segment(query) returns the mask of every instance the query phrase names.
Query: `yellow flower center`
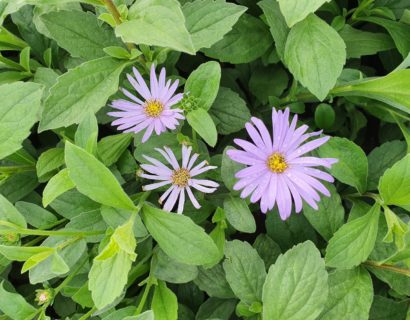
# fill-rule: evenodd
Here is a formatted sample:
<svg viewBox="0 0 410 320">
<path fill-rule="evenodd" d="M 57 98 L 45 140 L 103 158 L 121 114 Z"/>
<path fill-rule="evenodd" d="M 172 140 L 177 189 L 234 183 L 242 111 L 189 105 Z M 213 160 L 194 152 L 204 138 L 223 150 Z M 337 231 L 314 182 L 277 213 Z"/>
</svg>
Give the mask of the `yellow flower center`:
<svg viewBox="0 0 410 320">
<path fill-rule="evenodd" d="M 267 161 L 267 165 L 270 170 L 275 173 L 282 173 L 288 168 L 288 164 L 286 163 L 285 158 L 282 154 L 278 153 L 272 153 L 274 154 L 270 155 Z"/>
<path fill-rule="evenodd" d="M 173 173 L 172 178 L 172 182 L 173 184 L 178 186 L 179 187 L 183 187 L 187 186 L 188 182 L 190 178 L 191 177 L 189 172 L 187 169 L 181 168 L 182 169 L 175 170 Z"/>
<path fill-rule="evenodd" d="M 160 101 L 156 100 L 150 100 L 146 101 L 144 110 L 146 114 L 150 117 L 151 117 L 155 118 L 160 116 L 164 108 L 163 104 Z"/>
</svg>

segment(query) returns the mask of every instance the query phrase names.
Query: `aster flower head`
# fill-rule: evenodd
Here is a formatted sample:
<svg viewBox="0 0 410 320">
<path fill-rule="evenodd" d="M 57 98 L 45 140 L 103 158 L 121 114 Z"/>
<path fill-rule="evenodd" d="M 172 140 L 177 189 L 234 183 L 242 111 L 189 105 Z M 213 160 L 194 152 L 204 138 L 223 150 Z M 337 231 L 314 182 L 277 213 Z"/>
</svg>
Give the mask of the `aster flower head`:
<svg viewBox="0 0 410 320">
<path fill-rule="evenodd" d="M 220 184 L 210 180 L 193 178 L 209 170 L 217 168 L 216 166 L 209 166 L 207 161 L 203 161 L 195 166 L 194 165 L 199 156 L 196 152 L 191 157 L 192 147 L 187 147 L 183 144 L 182 149 L 182 165 L 179 164 L 172 150 L 166 146 L 162 149 L 158 148 L 154 149 L 159 152 L 172 168 L 170 168 L 159 161 L 153 158 L 143 155 L 143 156 L 150 164 L 142 164 L 141 168 L 150 174 L 140 172 L 139 176 L 147 179 L 159 181 L 151 184 L 145 185 L 142 190 L 146 191 L 156 189 L 166 185 L 171 185 L 159 199 L 160 204 L 164 203 L 163 208 L 166 211 L 171 211 L 179 198 L 177 212 L 182 214 L 185 201 L 185 191 L 194 206 L 197 210 L 201 207 L 194 195 L 191 188 L 193 188 L 205 193 L 213 193 Z"/>
<path fill-rule="evenodd" d="M 313 167 L 322 166 L 329 168 L 339 160 L 332 158 L 321 158 L 305 155 L 327 142 L 330 137 L 326 136 L 306 142 L 309 138 L 320 135 L 322 131 L 306 133 L 309 127 L 305 124 L 296 129 L 297 121 L 297 114 L 289 124 L 289 109 L 282 111 L 277 111 L 273 107 L 272 116 L 273 127 L 272 132 L 273 140 L 266 126 L 260 119 L 252 117 L 245 127 L 253 142 L 235 138 L 234 142 L 244 150 L 229 150 L 227 155 L 236 162 L 247 165 L 247 167 L 237 172 L 235 176 L 238 180 L 234 186 L 234 190 L 242 190 L 241 197 L 246 199 L 249 195 L 252 203 L 260 201 L 261 212 L 265 213 L 273 208 L 276 202 L 281 219 L 285 220 L 290 216 L 293 204 L 297 213 L 302 211 L 302 199 L 313 208 L 318 209 L 317 203 L 320 199 L 319 193 L 330 197 L 329 191 L 319 180 L 334 182 L 333 177 L 327 173 Z"/>
<path fill-rule="evenodd" d="M 108 115 L 118 118 L 112 122 L 112 126 L 118 126 L 117 129 L 126 132 L 139 132 L 145 130 L 142 140 L 143 143 L 147 141 L 153 132 L 159 135 L 168 129 L 175 130 L 180 121 L 184 119 L 183 110 L 177 108 L 171 109 L 171 107 L 178 103 L 183 97 L 183 93 L 175 94 L 178 84 L 178 80 L 171 82 L 171 80 L 166 81 L 166 73 L 165 68 L 162 68 L 158 80 L 155 71 L 155 66 L 152 64 L 150 75 L 150 89 L 146 84 L 144 79 L 134 66 L 133 71 L 135 78 L 128 73 L 127 76 L 129 82 L 141 97 L 141 99 L 122 87 L 121 90 L 131 101 L 123 99 L 113 100 L 111 106 L 121 111 L 108 112 Z"/>
</svg>

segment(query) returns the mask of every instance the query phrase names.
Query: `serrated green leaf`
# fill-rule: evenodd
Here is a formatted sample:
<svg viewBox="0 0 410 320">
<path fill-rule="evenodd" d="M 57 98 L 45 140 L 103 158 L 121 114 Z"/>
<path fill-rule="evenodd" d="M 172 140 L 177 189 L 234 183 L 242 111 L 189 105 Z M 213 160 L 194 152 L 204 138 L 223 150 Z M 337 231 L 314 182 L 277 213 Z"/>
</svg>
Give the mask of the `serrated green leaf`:
<svg viewBox="0 0 410 320">
<path fill-rule="evenodd" d="M 186 19 L 186 26 L 191 35 L 193 44 L 195 49 L 208 48 L 223 38 L 224 35 L 229 32 L 242 14 L 246 11 L 246 7 L 237 5 L 233 3 L 226 2 L 222 0 L 197 0 L 192 2 L 187 2 L 182 9 Z"/>
<path fill-rule="evenodd" d="M 224 38 L 216 43 L 210 48 L 201 50 L 209 57 L 215 58 L 223 62 L 227 62 L 235 64 L 246 63 L 256 60 L 266 52 L 271 43 L 271 37 L 267 28 L 259 19 L 247 14 L 243 14 L 230 32 L 225 35 Z"/>
<path fill-rule="evenodd" d="M 345 138 L 336 137 L 332 137 L 328 142 L 319 148 L 319 153 L 321 157 L 328 158 L 335 158 L 339 161 L 331 166 L 333 167 L 329 171 L 334 177 L 342 182 L 352 186 L 362 193 L 366 191 L 368 171 L 368 164 L 366 156 L 363 150 L 353 142 Z"/>
<path fill-rule="evenodd" d="M 54 11 L 41 15 L 40 19 L 47 29 L 49 34 L 58 44 L 58 45 L 66 50 L 74 57 L 78 57 L 90 60 L 105 56 L 103 48 L 111 46 L 118 46 L 122 43 L 116 38 L 112 29 L 105 25 L 100 25 L 96 16 L 90 12 L 85 12 L 84 11 Z"/>
<path fill-rule="evenodd" d="M 4 97 L 0 106 L 0 160 L 20 149 L 23 140 L 29 136 L 31 127 L 39 120 L 40 102 L 42 95 L 42 86 L 34 83 L 30 83 L 16 82 L 16 83 L 0 85 L 0 96 Z"/>
<path fill-rule="evenodd" d="M 285 48 L 284 59 L 290 71 L 299 82 L 311 92 L 321 101 L 325 99 L 329 92 L 335 85 L 337 80 L 340 75 L 346 60 L 345 43 L 336 31 L 325 22 L 315 15 L 311 14 L 305 19 L 294 26 L 289 33 Z"/>
<path fill-rule="evenodd" d="M 221 87 L 215 100 L 210 110 L 210 114 L 215 118 L 216 126 L 218 133 L 225 135 L 239 131 L 243 129 L 246 122 L 250 120 L 251 115 L 245 101 L 235 92 L 227 88 Z"/>
<path fill-rule="evenodd" d="M 69 71 L 59 77 L 56 84 L 50 89 L 50 93 L 45 102 L 44 108 L 40 122 L 39 131 L 43 131 L 68 126 L 75 123 L 80 123 L 87 113 L 98 111 L 107 101 L 109 97 L 117 91 L 118 87 L 119 76 L 128 62 L 114 59 L 110 57 L 105 57 L 99 59 L 88 61 Z"/>
<path fill-rule="evenodd" d="M 254 302 L 262 301 L 262 289 L 266 274 L 264 262 L 259 256 L 256 250 L 248 243 L 237 240 L 234 240 L 225 244 L 225 254 L 226 258 L 223 264 L 224 269 L 226 274 L 226 278 L 235 295 L 242 301 L 250 305 Z"/>
<path fill-rule="evenodd" d="M 290 27 L 294 26 L 297 22 L 304 20 L 309 14 L 314 13 L 318 9 L 325 3 L 331 0 L 278 0 L 281 11 L 286 21 L 288 26 Z"/>
<path fill-rule="evenodd" d="M 343 225 L 334 235 L 329 241 L 325 257 L 327 266 L 343 269 L 348 269 L 356 266 L 367 259 L 374 247 L 377 235 L 380 211 L 380 204 L 374 204 L 367 214 L 361 217 L 355 219 Z"/>
<path fill-rule="evenodd" d="M 303 213 L 307 219 L 310 223 L 315 229 L 325 240 L 329 240 L 338 229 L 343 225 L 344 221 L 344 215 L 345 211 L 342 205 L 340 196 L 337 192 L 336 188 L 331 184 L 326 184 L 326 187 L 329 191 L 331 195 L 330 197 L 323 197 L 318 204 L 318 210 L 315 210 L 308 205 L 304 205 Z"/>
<path fill-rule="evenodd" d="M 327 280 L 328 276 L 326 271 L 324 262 L 318 250 L 312 242 L 308 241 L 294 247 L 278 258 L 275 264 L 270 267 L 263 289 L 263 315 L 264 319 L 291 320 L 311 320 L 316 319 L 321 312 L 328 297 L 328 287 Z"/>
<path fill-rule="evenodd" d="M 67 168 L 69 172 L 69 176 L 76 186 L 79 191 L 94 200 L 102 204 L 118 208 L 134 210 L 135 206 L 131 200 L 121 187 L 119 183 L 111 172 L 100 162 L 93 156 L 82 149 L 66 141 L 65 157 Z"/>
<path fill-rule="evenodd" d="M 382 177 L 380 178 L 379 187 L 380 194 L 385 204 L 390 205 L 406 205 L 410 204 L 410 154 L 409 154 L 394 164 L 390 169 L 386 170 Z"/>
<path fill-rule="evenodd" d="M 179 1 L 174 0 L 144 0 L 134 3 L 129 10 L 128 20 L 116 27 L 116 34 L 122 38 L 124 42 L 130 42 L 138 44 L 153 45 L 163 47 L 168 47 L 178 51 L 194 54 L 195 50 L 191 37 L 185 26 L 185 18 L 182 12 Z"/>
<path fill-rule="evenodd" d="M 351 270 L 337 270 L 329 275 L 329 297 L 321 314 L 317 319 L 320 320 L 334 320 L 352 318 L 359 320 L 365 320 L 369 319 L 369 312 L 373 298 L 373 289 L 371 277 L 365 269 L 359 267 Z"/>
<path fill-rule="evenodd" d="M 211 238 L 206 234 L 202 228 L 198 226 L 189 218 L 185 216 L 167 212 L 147 205 L 144 205 L 142 212 L 142 217 L 146 227 L 152 236 L 158 243 L 162 250 L 169 256 L 177 261 L 191 265 L 196 265 L 215 264 L 219 258 L 219 251 Z"/>
</svg>

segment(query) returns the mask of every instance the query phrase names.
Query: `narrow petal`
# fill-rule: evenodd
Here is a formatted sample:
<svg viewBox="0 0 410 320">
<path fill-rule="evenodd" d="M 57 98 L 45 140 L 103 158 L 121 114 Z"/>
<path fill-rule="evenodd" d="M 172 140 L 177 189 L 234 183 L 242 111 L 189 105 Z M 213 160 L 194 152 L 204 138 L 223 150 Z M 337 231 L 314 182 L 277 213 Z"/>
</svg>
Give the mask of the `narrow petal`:
<svg viewBox="0 0 410 320">
<path fill-rule="evenodd" d="M 191 146 L 187 147 L 184 145 L 183 144 L 182 151 L 182 168 L 187 168 L 187 167 L 189 160 L 192 149 L 192 147 Z"/>
<path fill-rule="evenodd" d="M 196 153 L 194 154 L 193 154 L 187 166 L 187 169 L 190 170 L 199 156 L 200 155 Z"/>
<path fill-rule="evenodd" d="M 159 87 L 155 71 L 155 65 L 153 64 L 151 65 L 150 76 L 150 85 L 152 98 L 157 99 L 158 99 L 159 94 L 159 90 L 158 87 Z"/>
<path fill-rule="evenodd" d="M 182 214 L 184 206 L 185 200 L 185 193 L 184 188 L 181 188 L 180 194 L 179 196 L 179 200 L 177 212 L 178 214 Z"/>
<path fill-rule="evenodd" d="M 292 208 L 292 201 L 289 189 L 285 181 L 283 181 L 283 177 L 280 175 L 278 175 L 278 182 L 277 199 L 277 203 L 280 216 L 282 220 L 285 220 L 290 216 Z"/>
<path fill-rule="evenodd" d="M 143 170 L 152 174 L 157 174 L 170 177 L 172 175 L 172 171 L 168 168 L 164 166 L 165 167 L 161 167 L 153 165 L 145 164 L 141 164 L 140 166 Z"/>
<path fill-rule="evenodd" d="M 210 187 L 219 187 L 219 184 L 213 181 L 205 179 L 191 179 L 191 181 L 195 184 L 199 184 L 203 186 Z"/>
<path fill-rule="evenodd" d="M 272 152 L 272 140 L 268 130 L 267 129 L 264 123 L 259 119 L 255 117 L 252 117 L 251 120 L 254 124 L 258 130 L 260 134 L 265 145 L 265 150 L 268 150 L 268 152 Z"/>
<path fill-rule="evenodd" d="M 173 184 L 171 187 L 167 189 L 159 199 L 158 202 L 162 205 L 163 202 L 170 194 L 176 187 Z"/>
<path fill-rule="evenodd" d="M 178 198 L 178 196 L 180 193 L 180 192 L 179 188 L 175 187 L 172 191 L 165 203 L 163 207 L 163 210 L 170 212 L 174 206 Z"/>
<path fill-rule="evenodd" d="M 269 152 L 266 151 L 266 149 L 261 149 L 256 146 L 253 144 L 245 140 L 241 139 L 234 139 L 234 142 L 244 150 L 247 152 L 252 154 L 262 160 L 266 161 L 267 157 L 269 156 Z"/>
<path fill-rule="evenodd" d="M 149 138 L 152 134 L 155 126 L 154 125 L 152 122 L 151 123 L 147 128 L 145 132 L 141 141 L 143 143 L 145 143 Z"/>
<path fill-rule="evenodd" d="M 167 154 L 168 154 L 170 159 L 171 159 L 172 163 L 175 167 L 180 168 L 179 164 L 172 150 L 169 148 L 165 146 L 164 145 L 164 149 Z"/>
<path fill-rule="evenodd" d="M 146 159 L 148 161 L 152 163 L 152 164 L 161 168 L 164 170 L 168 170 L 171 174 L 172 172 L 172 170 L 170 169 L 158 160 L 154 158 L 144 155 L 141 156 Z M 143 169 L 145 170 L 144 167 Z"/>
<path fill-rule="evenodd" d="M 139 105 L 143 105 L 144 103 L 145 102 L 141 100 L 137 97 L 124 88 L 120 88 L 120 90 L 125 96 L 139 104 Z"/>
<path fill-rule="evenodd" d="M 200 185 L 198 184 L 192 183 L 189 185 L 196 189 L 202 192 L 207 193 L 214 193 L 212 192 L 216 191 L 216 188 L 208 188 Z"/>
<path fill-rule="evenodd" d="M 205 167 L 204 167 L 200 169 L 195 169 L 197 170 L 193 169 L 191 170 L 190 175 L 193 177 L 201 174 L 205 172 L 210 170 L 218 168 L 215 166 L 207 166 Z"/>
<path fill-rule="evenodd" d="M 171 183 L 170 181 L 166 180 L 167 181 L 163 181 L 156 183 L 150 184 L 143 186 L 143 190 L 146 191 L 153 190 L 169 184 Z"/>
<path fill-rule="evenodd" d="M 295 158 L 307 153 L 319 147 L 328 141 L 331 138 L 328 136 L 324 136 L 326 137 L 319 138 L 309 142 L 298 148 L 289 155 L 287 157 L 288 161 L 290 161 Z"/>
<path fill-rule="evenodd" d="M 135 67 L 133 67 L 133 71 L 136 78 L 138 82 L 139 86 L 139 93 L 147 100 L 151 99 L 151 93 L 144 80 L 141 75 Z M 144 97 L 147 96 L 147 98 Z"/>
<path fill-rule="evenodd" d="M 163 150 L 159 148 L 155 148 L 156 151 L 158 151 L 173 168 L 175 170 L 179 169 L 179 167 L 178 163 L 175 164 L 173 160 L 169 157 L 168 153 L 167 153 Z"/>
<path fill-rule="evenodd" d="M 238 171 L 235 175 L 236 178 L 242 178 L 252 176 L 259 176 L 264 172 L 266 171 L 266 165 L 257 164 L 249 167 L 247 167 Z"/>
<path fill-rule="evenodd" d="M 227 155 L 233 160 L 239 163 L 241 163 L 247 165 L 252 165 L 261 164 L 265 163 L 260 159 L 257 159 L 249 153 L 243 151 L 237 150 L 232 150 L 232 149 L 227 151 Z"/>
<path fill-rule="evenodd" d="M 295 204 L 295 212 L 298 213 L 302 210 L 303 206 L 302 199 L 299 193 L 291 180 L 285 177 L 283 179 L 286 183 L 289 189 L 292 196 L 293 200 Z"/>
<path fill-rule="evenodd" d="M 197 200 L 192 192 L 191 188 L 188 186 L 187 185 L 186 190 L 188 195 L 194 207 L 197 209 L 201 208 L 201 206 Z"/>
</svg>

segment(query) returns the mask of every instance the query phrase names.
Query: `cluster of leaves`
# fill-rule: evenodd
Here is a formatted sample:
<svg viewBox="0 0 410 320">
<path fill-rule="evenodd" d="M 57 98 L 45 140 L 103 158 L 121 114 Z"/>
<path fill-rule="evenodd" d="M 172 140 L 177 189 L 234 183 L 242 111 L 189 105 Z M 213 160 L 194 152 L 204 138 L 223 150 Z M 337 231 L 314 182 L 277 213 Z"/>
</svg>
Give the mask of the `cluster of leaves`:
<svg viewBox="0 0 410 320">
<path fill-rule="evenodd" d="M 156 319 L 160 320 L 251 319 L 277 320 L 342 319 L 405 319 L 409 316 L 410 276 L 410 132 L 407 126 L 410 113 L 410 0 L 235 0 L 0 0 L 0 222 L 0 319 Z M 288 107 L 313 129 L 318 128 L 333 136 L 318 152 L 319 156 L 340 159 L 329 172 L 338 180 L 334 185 L 327 185 L 332 196 L 322 199 L 317 212 L 306 205 L 302 213 L 283 222 L 274 209 L 265 216 L 233 189 L 235 172 L 242 167 L 225 156 L 235 136 L 247 137 L 243 127 L 253 114 L 269 124 L 271 107 Z M 109 101 L 118 95 L 118 86 L 127 87 L 125 75 L 134 65 L 146 74 L 151 64 L 165 66 L 172 78 L 178 78 L 185 96 L 179 106 L 185 110 L 186 122 L 175 132 L 165 133 L 141 144 L 141 135 L 120 134 L 110 127 Z M 198 194 L 202 208 L 198 210 L 188 205 L 182 215 L 165 212 L 157 207 L 158 193 L 141 192 L 142 181 L 136 174 L 145 154 L 157 158 L 153 148 L 168 145 L 179 157 L 181 144 L 192 145 L 202 158 L 219 167 L 207 175 L 222 185 L 211 197 Z"/>
</svg>

